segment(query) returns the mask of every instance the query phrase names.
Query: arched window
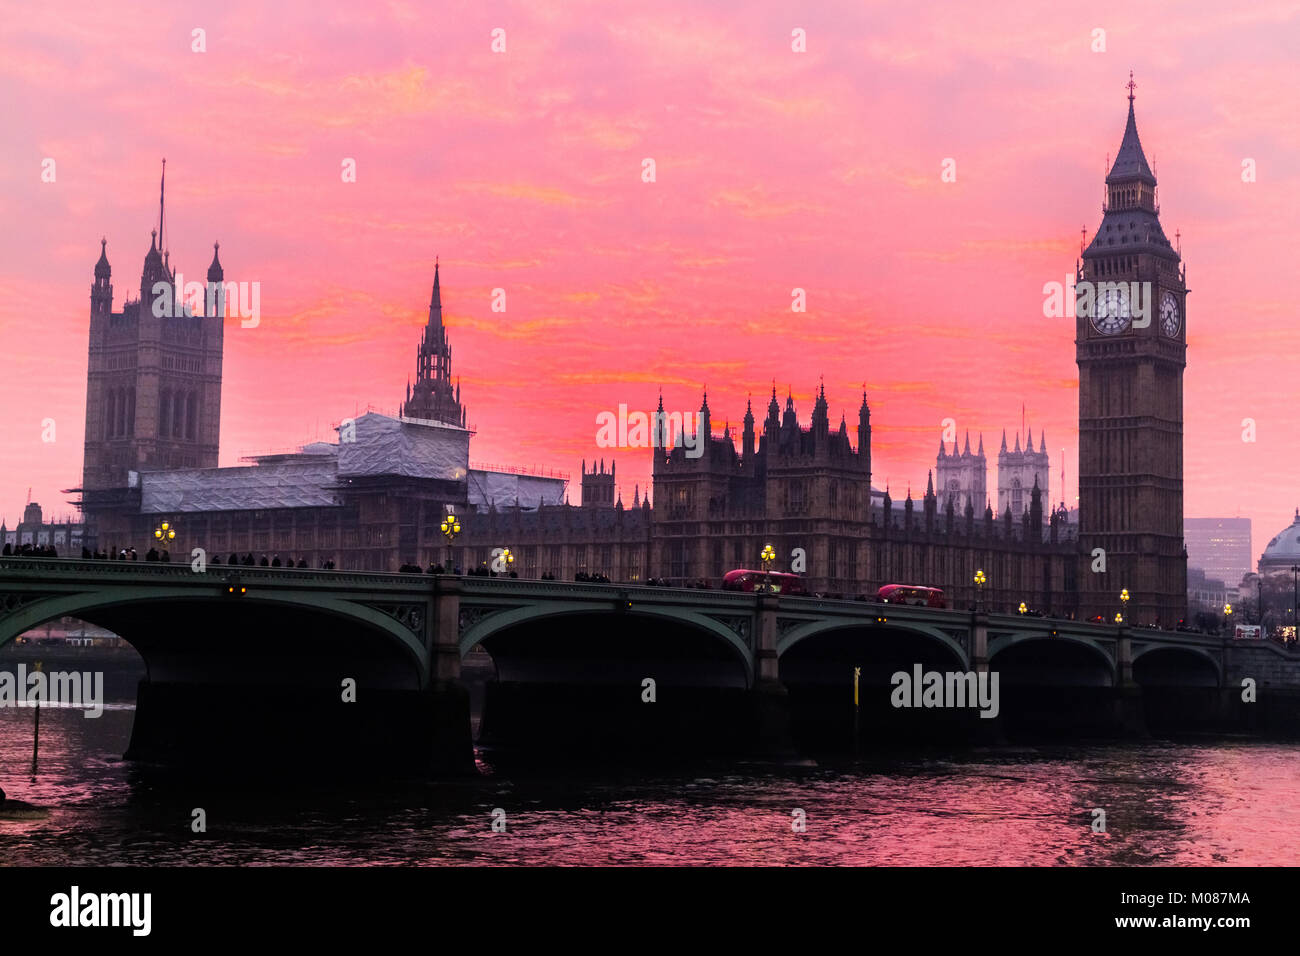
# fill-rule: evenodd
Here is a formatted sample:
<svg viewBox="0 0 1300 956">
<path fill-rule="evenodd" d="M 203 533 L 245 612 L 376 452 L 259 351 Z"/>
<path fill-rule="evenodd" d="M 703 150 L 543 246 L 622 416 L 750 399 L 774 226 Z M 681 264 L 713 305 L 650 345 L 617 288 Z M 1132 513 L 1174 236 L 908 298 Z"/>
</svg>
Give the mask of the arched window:
<svg viewBox="0 0 1300 956">
<path fill-rule="evenodd" d="M 1022 484 L 1019 478 L 1013 478 L 1011 482 L 1011 511 L 1013 515 L 1023 514 L 1024 508 L 1023 493 Z"/>
<path fill-rule="evenodd" d="M 183 437 L 185 416 L 184 405 L 184 393 L 177 391 L 173 393 L 172 424 L 171 436 L 175 438 Z"/>
<path fill-rule="evenodd" d="M 190 440 L 195 440 L 197 435 L 198 401 L 196 392 L 192 391 L 188 393 L 186 427 L 186 438 Z"/>
<path fill-rule="evenodd" d="M 115 412 L 116 394 L 115 390 L 108 390 L 106 398 L 105 413 L 105 434 L 107 438 L 115 438 L 116 410 Z"/>
<path fill-rule="evenodd" d="M 135 415 L 136 393 L 135 387 L 133 386 L 127 391 L 126 416 L 126 434 L 129 436 L 134 436 L 134 421 Z"/>
<path fill-rule="evenodd" d="M 158 437 L 167 437 L 170 433 L 171 409 L 171 393 L 168 389 L 161 392 L 159 403 L 159 414 Z"/>
<path fill-rule="evenodd" d="M 126 432 L 126 396 L 125 389 L 118 389 L 117 405 L 117 414 L 116 435 L 120 437 L 125 436 Z"/>
</svg>

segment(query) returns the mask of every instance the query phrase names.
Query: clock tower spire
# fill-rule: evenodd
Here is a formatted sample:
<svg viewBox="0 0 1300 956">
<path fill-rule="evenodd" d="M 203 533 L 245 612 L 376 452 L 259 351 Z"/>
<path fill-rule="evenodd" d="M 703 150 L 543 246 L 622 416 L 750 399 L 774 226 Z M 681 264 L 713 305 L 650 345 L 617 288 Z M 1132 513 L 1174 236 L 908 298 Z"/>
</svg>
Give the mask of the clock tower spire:
<svg viewBox="0 0 1300 956">
<path fill-rule="evenodd" d="M 1130 73 L 1127 120 L 1120 147 L 1107 177 L 1102 221 L 1077 270 L 1076 359 L 1079 370 L 1080 605 L 1083 616 L 1112 619 L 1121 589 L 1130 591 L 1127 622 L 1172 627 L 1186 614 L 1186 558 L 1183 535 L 1183 372 L 1186 364 L 1185 273 L 1180 254 L 1162 231 L 1154 176 L 1138 136 L 1134 105 L 1136 85 Z"/>
</svg>

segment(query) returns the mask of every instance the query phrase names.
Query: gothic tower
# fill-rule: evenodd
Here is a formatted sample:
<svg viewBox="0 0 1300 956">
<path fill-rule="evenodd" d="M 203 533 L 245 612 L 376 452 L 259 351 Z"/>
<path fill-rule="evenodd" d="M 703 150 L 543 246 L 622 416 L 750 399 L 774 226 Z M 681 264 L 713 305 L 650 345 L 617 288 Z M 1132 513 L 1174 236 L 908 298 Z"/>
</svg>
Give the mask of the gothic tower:
<svg viewBox="0 0 1300 956">
<path fill-rule="evenodd" d="M 1111 620 L 1118 609 L 1121 589 L 1129 590 L 1128 623 L 1173 627 L 1186 611 L 1186 556 L 1183 537 L 1182 377 L 1186 363 L 1185 267 L 1160 226 L 1157 181 L 1142 150 L 1136 126 L 1131 76 L 1127 122 L 1118 154 L 1107 178 L 1103 219 L 1076 272 L 1076 357 L 1080 375 L 1079 398 L 1080 594 L 1082 614 Z M 1105 573 L 1098 570 L 1104 551 Z"/>
<path fill-rule="evenodd" d="M 163 197 L 160 190 L 160 218 L 142 268 L 139 299 L 124 301 L 120 314 L 112 311 L 111 269 L 103 239 L 91 291 L 87 393 L 81 506 L 89 513 L 121 502 L 131 484 L 130 472 L 217 466 L 218 458 L 223 349 L 223 320 L 217 313 L 218 296 L 203 295 L 203 308 L 195 315 L 192 300 L 186 300 L 164 245 Z M 215 254 L 207 278 L 220 284 L 224 276 Z"/>
<path fill-rule="evenodd" d="M 599 471 L 597 471 L 597 463 L 593 460 L 593 467 L 589 473 L 583 460 L 581 489 L 582 493 L 581 506 L 585 508 L 600 507 L 612 508 L 615 504 L 615 466 L 612 460 L 608 473 L 602 458 L 599 463 Z"/>
<path fill-rule="evenodd" d="M 964 449 L 959 455 L 955 438 L 951 453 L 947 451 L 941 438 L 935 471 L 937 493 L 941 507 L 946 508 L 950 503 L 955 513 L 964 513 L 968 507 L 975 509 L 987 497 L 987 462 L 981 433 L 979 437 L 978 452 L 972 453 L 970 448 L 969 431 L 966 432 Z"/>
<path fill-rule="evenodd" d="M 1021 450 L 1019 433 L 1016 434 L 1014 450 L 1008 452 L 1004 430 L 1002 445 L 998 457 L 998 508 L 1000 513 L 1009 511 L 1016 520 L 1022 517 L 1030 510 L 1032 489 L 1036 486 L 1045 500 L 1050 500 L 1050 488 L 1049 483 L 1050 461 L 1045 442 L 1045 432 L 1040 433 L 1040 447 L 1036 452 L 1033 443 L 1031 427 L 1028 431 L 1026 448 Z"/>
<path fill-rule="evenodd" d="M 427 323 L 421 342 L 417 349 L 417 372 L 414 387 L 408 383 L 406 398 L 401 410 L 401 416 L 440 422 L 464 428 L 466 420 L 465 411 L 460 402 L 459 385 L 453 386 L 450 373 L 451 351 L 442 319 L 441 291 L 438 265 L 435 261 L 435 275 Z"/>
</svg>

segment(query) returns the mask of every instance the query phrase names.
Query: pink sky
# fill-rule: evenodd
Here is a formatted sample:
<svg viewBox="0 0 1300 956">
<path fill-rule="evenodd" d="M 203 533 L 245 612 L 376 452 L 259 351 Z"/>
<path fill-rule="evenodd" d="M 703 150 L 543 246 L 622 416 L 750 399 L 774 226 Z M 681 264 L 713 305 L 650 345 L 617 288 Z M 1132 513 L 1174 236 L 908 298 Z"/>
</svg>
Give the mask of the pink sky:
<svg viewBox="0 0 1300 956">
<path fill-rule="evenodd" d="M 1076 494 L 1077 386 L 1072 319 L 1044 319 L 1042 286 L 1072 271 L 1081 236 L 1100 222 L 1103 176 L 1123 134 L 1128 70 L 1136 71 L 1138 130 L 1159 179 L 1165 232 L 1181 231 L 1189 285 L 1185 426 L 1186 516 L 1250 516 L 1257 550 L 1290 519 L 1300 497 L 1299 330 L 1289 289 L 1300 197 L 1300 134 L 1292 95 L 1300 85 L 1300 3 L 982 4 L 680 4 L 372 3 L 347 13 L 321 4 L 0 4 L 0 177 L 0 353 L 7 373 L 0 377 L 0 515 L 16 522 L 29 488 L 48 513 L 71 512 L 59 490 L 80 483 L 89 291 L 101 236 L 107 236 L 117 308 L 136 286 L 157 214 L 159 158 L 168 158 L 167 228 L 173 266 L 201 280 L 218 238 L 227 279 L 261 282 L 261 326 L 226 325 L 221 463 L 319 436 L 360 407 L 396 410 L 425 318 L 435 255 L 441 257 L 445 312 L 472 427 L 472 460 L 560 469 L 577 476 L 580 458 L 617 457 L 623 501 L 648 480 L 648 453 L 597 448 L 595 414 L 628 406 L 696 410 L 706 383 L 716 429 L 791 384 L 804 424 L 823 375 L 833 421 L 855 414 L 864 380 L 873 410 L 874 483 L 921 494 L 945 417 L 984 435 L 990 455 L 1026 409 L 1034 435 L 1047 428 L 1055 501 L 1063 449 L 1070 504 Z M 792 288 L 807 290 L 808 312 L 790 312 Z M 193 28 L 206 29 L 207 53 L 190 52 Z M 343 158 L 357 160 L 357 183 L 340 181 Z M 791 52 L 792 29 L 807 30 L 807 53 Z M 507 312 L 491 312 L 491 289 L 506 289 Z M 957 182 L 940 182 L 944 158 L 956 159 Z M 657 182 L 641 182 L 644 157 L 656 160 Z M 57 182 L 40 181 L 44 158 L 56 160 Z M 491 52 L 494 27 L 506 30 L 506 53 Z M 1241 182 L 1244 158 L 1256 160 L 1257 182 Z M 41 442 L 44 418 L 56 420 L 56 442 Z M 1093 29 L 1106 30 L 1106 52 L 1091 51 Z M 1242 442 L 1245 417 L 1255 419 L 1258 441 Z"/>
</svg>

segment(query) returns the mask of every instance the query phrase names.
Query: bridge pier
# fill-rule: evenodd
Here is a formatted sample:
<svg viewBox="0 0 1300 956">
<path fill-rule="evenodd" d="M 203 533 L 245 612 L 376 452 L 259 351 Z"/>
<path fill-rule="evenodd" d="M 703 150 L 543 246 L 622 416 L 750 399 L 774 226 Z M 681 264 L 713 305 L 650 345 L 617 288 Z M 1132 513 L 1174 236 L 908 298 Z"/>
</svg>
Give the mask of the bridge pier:
<svg viewBox="0 0 1300 956">
<path fill-rule="evenodd" d="M 789 697 L 787 689 L 780 679 L 777 646 L 779 595 L 760 591 L 757 596 L 755 636 L 754 685 L 750 692 L 753 748 L 756 754 L 770 758 L 787 759 L 797 756 L 792 733 Z"/>
<path fill-rule="evenodd" d="M 988 638 L 988 617 L 987 612 L 977 609 L 972 614 L 970 633 L 970 646 L 968 652 L 970 670 L 978 675 L 988 673 L 989 669 Z M 996 717 L 988 718 L 976 716 L 970 723 L 970 741 L 976 745 L 993 746 L 1003 745 L 1007 743 L 1002 715 L 1000 711 Z"/>
<path fill-rule="evenodd" d="M 1119 628 L 1116 644 L 1115 690 L 1113 700 L 1114 723 L 1119 734 L 1126 737 L 1149 737 L 1141 688 L 1133 679 L 1132 643 L 1128 627 Z"/>
<path fill-rule="evenodd" d="M 461 580 L 439 575 L 434 578 L 432 641 L 428 690 L 432 736 L 429 772 L 439 775 L 471 774 L 475 772 L 475 765 L 469 693 L 462 681 L 459 644 Z"/>
</svg>

